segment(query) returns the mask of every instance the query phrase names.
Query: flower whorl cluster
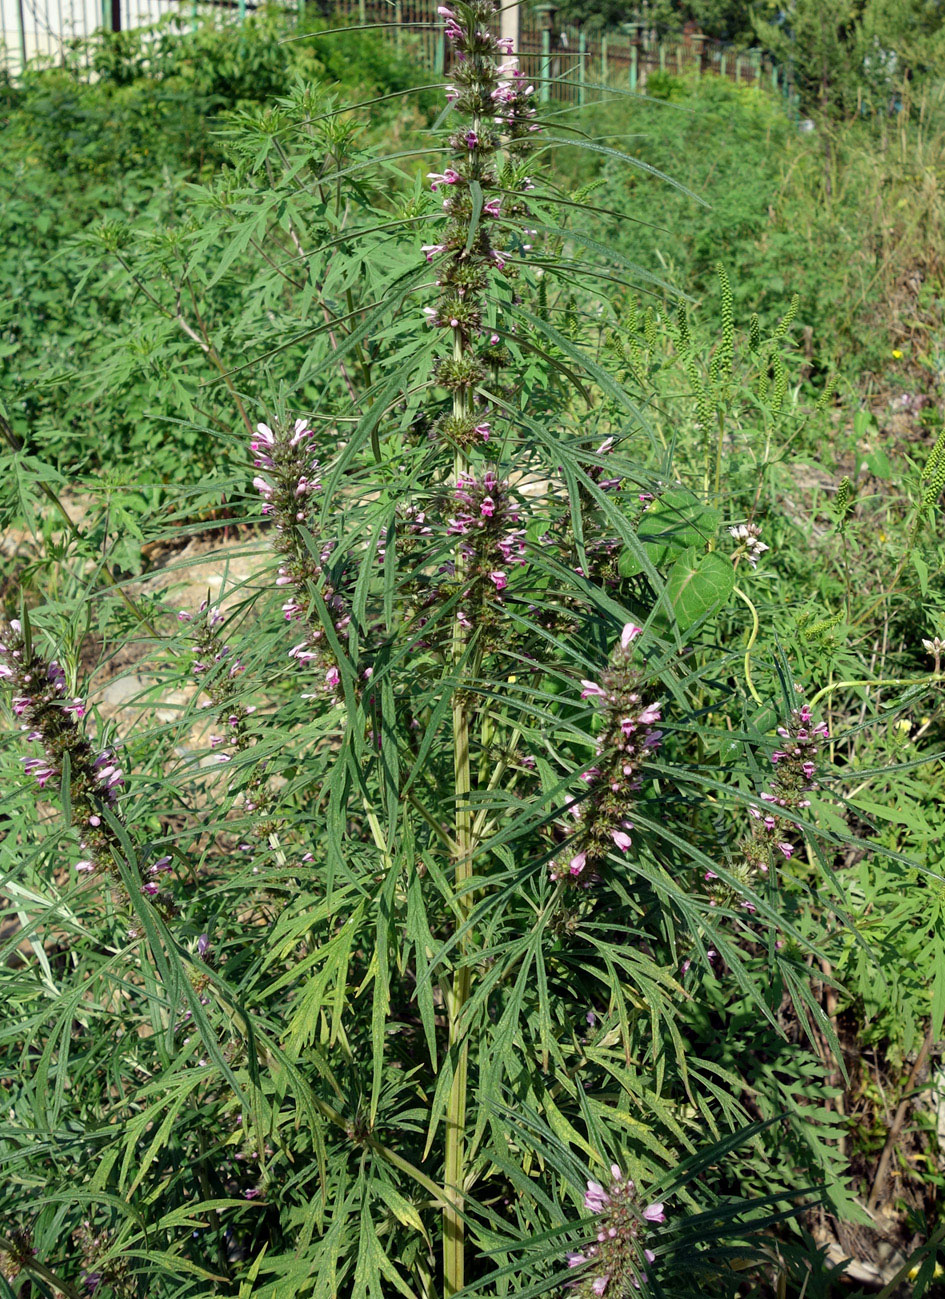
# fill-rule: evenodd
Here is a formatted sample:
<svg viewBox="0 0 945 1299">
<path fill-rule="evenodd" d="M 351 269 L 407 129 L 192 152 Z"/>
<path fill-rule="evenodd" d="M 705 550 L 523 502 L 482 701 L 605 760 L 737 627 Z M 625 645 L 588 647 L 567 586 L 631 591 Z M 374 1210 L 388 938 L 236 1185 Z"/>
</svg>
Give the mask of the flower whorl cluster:
<svg viewBox="0 0 945 1299">
<path fill-rule="evenodd" d="M 123 887 L 114 869 L 113 849 L 125 857 L 118 838 L 104 813 L 121 822 L 117 799 L 125 778 L 112 749 L 105 748 L 97 752 L 78 726 L 86 711 L 83 700 L 67 696 L 65 672 L 56 660 L 46 661 L 24 637 L 21 622 L 14 620 L 0 630 L 0 679 L 6 680 L 13 690 L 12 707 L 28 740 L 42 745 L 42 755 L 23 759 L 24 770 L 43 790 L 48 782 L 61 780 L 68 763 L 71 816 L 79 838 L 80 858 L 75 864 L 76 872 L 100 876 L 120 891 Z M 141 891 L 167 919 L 177 913 L 172 897 L 151 878 L 141 884 Z M 163 859 L 151 867 L 149 874 L 158 874 L 171 859 Z"/>
<path fill-rule="evenodd" d="M 607 856 L 616 848 L 624 853 L 630 851 L 632 824 L 628 818 L 634 795 L 642 785 L 641 767 L 659 744 L 663 734 L 654 728 L 662 715 L 658 703 L 645 703 L 640 688 L 640 671 L 632 666 L 633 642 L 643 629 L 627 623 L 601 684 L 584 680 L 581 698 L 599 701 L 602 723 L 596 746 L 595 762 L 580 777 L 589 786 L 586 798 L 570 807 L 577 826 L 567 852 L 551 863 L 551 875 L 554 880 L 586 883 L 599 875 Z"/>
<path fill-rule="evenodd" d="M 508 569 L 526 564 L 524 530 L 513 526 L 520 521 L 520 511 L 507 482 L 500 480 L 490 469 L 480 480 L 468 474 L 460 475 L 453 493 L 453 500 L 462 507 L 447 523 L 447 533 L 461 538 L 458 551 L 464 560 L 462 606 L 455 617 L 465 627 L 488 624 L 490 611 L 508 586 Z"/>
<path fill-rule="evenodd" d="M 195 615 L 181 609 L 177 620 L 191 625 L 195 659 L 192 669 L 201 689 L 208 697 L 201 707 L 213 709 L 220 731 L 208 737 L 213 760 L 220 764 L 228 764 L 238 754 L 245 753 L 257 744 L 258 735 L 253 732 L 250 719 L 257 710 L 255 705 L 244 704 L 237 699 L 239 677 L 246 671 L 240 660 L 231 658 L 230 646 L 220 638 L 224 615 L 203 601 Z M 244 811 L 253 814 L 250 837 L 265 844 L 278 827 L 270 815 L 276 796 L 271 784 L 267 759 L 253 766 L 249 777 L 240 783 Z M 242 844 L 242 851 L 252 851 L 252 844 Z M 231 784 L 230 794 L 237 792 Z"/>
<path fill-rule="evenodd" d="M 469 124 L 454 131 L 449 140 L 451 159 L 444 172 L 428 174 L 433 192 L 443 194 L 442 207 L 448 219 L 441 242 L 423 247 L 428 261 L 435 262 L 439 295 L 436 305 L 423 309 L 429 324 L 453 331 L 453 355 L 436 363 L 436 381 L 454 395 L 453 411 L 439 420 L 436 430 L 446 442 L 462 451 L 488 441 L 491 431 L 486 407 L 475 408 L 473 392 L 492 368 L 493 378 L 508 359 L 499 334 L 485 322 L 485 294 L 493 272 L 510 274 L 509 253 L 494 246 L 494 225 L 527 214 L 518 194 L 489 196 L 500 183 L 497 154 L 504 148 L 508 161 L 501 174 L 502 189 L 531 189 L 530 182 L 515 175 L 515 164 L 527 148 L 527 137 L 538 128 L 532 101 L 534 90 L 517 68 L 517 59 L 497 60 L 513 53 L 508 39 L 495 38 L 490 28 L 498 10 L 492 0 L 473 1 L 437 10 L 446 20 L 446 34 L 454 49 L 453 84 L 446 93 L 455 110 L 465 115 Z"/>
<path fill-rule="evenodd" d="M 107 1291 L 118 1299 L 131 1299 L 137 1292 L 136 1279 L 129 1260 L 121 1257 L 106 1257 L 114 1242 L 113 1233 L 107 1230 L 96 1230 L 90 1221 L 86 1220 L 74 1234 L 75 1241 L 81 1253 L 83 1274 L 82 1279 L 86 1293 L 91 1297 Z"/>
<path fill-rule="evenodd" d="M 0 1249 L 0 1277 L 11 1286 L 35 1256 L 32 1234 L 29 1229 L 18 1226 L 6 1227 L 5 1233 L 9 1243 L 9 1249 Z"/>
<path fill-rule="evenodd" d="M 264 500 L 263 513 L 274 516 L 276 535 L 275 547 L 283 558 L 278 570 L 277 586 L 289 588 L 289 597 L 282 606 L 286 621 L 304 623 L 306 636 L 289 651 L 289 656 L 313 671 L 320 689 L 337 698 L 341 678 L 337 663 L 328 644 L 323 627 L 307 613 L 310 602 L 308 584 L 317 584 L 339 634 L 350 624 L 343 598 L 333 582 L 328 564 L 335 546 L 325 543 L 317 560 L 308 549 L 301 529 L 315 530 L 309 498 L 322 490 L 321 468 L 310 443 L 315 433 L 299 418 L 290 433 L 274 431 L 262 422 L 249 446 L 255 457 L 255 467 L 265 470 L 268 476 L 257 475 L 252 482 Z"/>
<path fill-rule="evenodd" d="M 209 706 L 214 708 L 221 726 L 225 727 L 224 735 L 210 736 L 210 744 L 219 763 L 229 762 L 233 755 L 230 749 L 240 752 L 251 746 L 252 740 L 247 728 L 247 721 L 256 706 L 245 706 L 235 700 L 238 679 L 246 669 L 239 659 L 231 656 L 231 646 L 221 639 L 220 629 L 225 617 L 218 609 L 210 608 L 205 599 L 195 615 L 183 609 L 178 612 L 178 621 L 189 624 L 194 643 L 192 652 L 195 658 L 190 668 L 200 687 L 209 696 Z"/>
<path fill-rule="evenodd" d="M 780 857 L 788 861 L 796 850 L 786 836 L 779 810 L 801 812 L 810 806 L 809 793 L 817 788 L 815 777 L 820 750 L 829 738 L 828 728 L 823 721 L 812 725 L 811 708 L 806 704 L 792 711 L 788 725 L 777 729 L 782 746 L 769 756 L 775 771 L 766 789 L 757 796 L 763 806 L 751 805 L 748 810 L 752 820 L 751 834 L 739 845 L 743 861 L 732 873 L 737 881 L 747 884 L 768 874 L 771 861 Z M 732 888 L 711 884 L 718 876 L 709 870 L 705 875 L 713 890 L 712 904 L 731 900 Z M 739 905 L 750 914 L 756 910 L 753 902 L 744 898 Z"/>
<path fill-rule="evenodd" d="M 607 1189 L 595 1181 L 588 1181 L 583 1205 L 598 1218 L 596 1240 L 579 1252 L 570 1253 L 567 1260 L 570 1268 L 586 1267 L 586 1271 L 571 1287 L 580 1297 L 624 1296 L 647 1280 L 644 1266 L 653 1262 L 656 1255 L 644 1244 L 648 1225 L 660 1225 L 666 1221 L 663 1203 L 652 1203 L 641 1210 L 637 1207 L 635 1186 L 631 1179 L 625 1178 L 617 1165 L 611 1165 L 612 1181 Z"/>
</svg>

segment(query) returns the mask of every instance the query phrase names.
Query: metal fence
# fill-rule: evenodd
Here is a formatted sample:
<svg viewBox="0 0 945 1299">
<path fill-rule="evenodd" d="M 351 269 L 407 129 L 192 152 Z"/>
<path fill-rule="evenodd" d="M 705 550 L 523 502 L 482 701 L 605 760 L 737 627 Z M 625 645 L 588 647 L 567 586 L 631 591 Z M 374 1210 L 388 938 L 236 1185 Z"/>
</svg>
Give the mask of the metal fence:
<svg viewBox="0 0 945 1299">
<path fill-rule="evenodd" d="M 642 23 L 628 23 L 614 30 L 587 29 L 557 22 L 554 5 L 547 3 L 513 6 L 503 10 L 502 33 L 511 35 L 524 72 L 535 80 L 541 99 L 583 103 L 599 86 L 643 90 L 651 73 L 720 75 L 740 83 L 782 88 L 783 79 L 777 66 L 759 50 L 741 52 L 690 30 L 679 40 L 662 41 Z M 440 0 L 336 0 L 335 11 L 361 24 L 393 24 L 387 29 L 401 48 L 420 48 L 424 62 L 438 73 L 449 73 L 451 53 L 435 10 Z"/>
<path fill-rule="evenodd" d="M 641 23 L 628 23 L 618 30 L 589 30 L 557 22 L 553 4 L 507 6 L 502 12 L 502 34 L 511 36 L 527 76 L 535 80 L 541 100 L 581 103 L 599 93 L 598 87 L 621 87 L 633 91 L 642 90 L 653 73 L 722 75 L 738 82 L 784 88 L 778 69 L 758 51 L 739 52 L 692 31 L 673 41 L 661 41 Z M 72 42 L 100 31 L 116 31 L 149 25 L 165 15 L 176 13 L 194 20 L 210 14 L 218 21 L 239 22 L 258 5 L 251 0 L 140 0 L 0 0 L 0 69 L 15 77 L 27 61 L 63 62 Z M 341 20 L 378 27 L 403 53 L 410 53 L 437 74 L 448 73 L 452 53 L 443 35 L 443 22 L 436 11 L 439 0 L 335 0 L 334 12 Z M 296 0 L 285 7 L 301 16 L 305 12 L 306 0 Z"/>
</svg>

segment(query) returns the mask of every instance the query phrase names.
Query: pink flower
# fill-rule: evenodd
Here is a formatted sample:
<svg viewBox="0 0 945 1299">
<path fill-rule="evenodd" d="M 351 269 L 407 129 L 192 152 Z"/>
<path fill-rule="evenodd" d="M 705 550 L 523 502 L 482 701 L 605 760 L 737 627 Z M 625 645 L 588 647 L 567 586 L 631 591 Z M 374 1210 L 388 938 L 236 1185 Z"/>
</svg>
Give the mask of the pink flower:
<svg viewBox="0 0 945 1299">
<path fill-rule="evenodd" d="M 507 587 L 508 583 L 506 574 L 501 571 L 495 571 L 490 573 L 490 578 L 496 587 L 497 591 L 501 591 Z"/>
<path fill-rule="evenodd" d="M 442 185 L 453 185 L 459 182 L 460 178 L 459 174 L 452 168 L 446 168 L 444 173 L 429 173 L 427 178 L 431 180 L 431 189 L 434 193 Z"/>
<path fill-rule="evenodd" d="M 653 703 L 646 707 L 642 713 L 638 716 L 637 720 L 640 725 L 649 726 L 660 720 L 661 714 L 660 705 Z"/>
<path fill-rule="evenodd" d="M 301 664 L 305 664 L 317 657 L 316 652 L 310 649 L 307 642 L 303 641 L 294 647 L 288 652 L 288 656 L 295 658 Z"/>
<path fill-rule="evenodd" d="M 643 1216 L 646 1221 L 656 1224 L 663 1224 L 666 1220 L 663 1203 L 660 1202 L 649 1205 L 643 1212 Z"/>
<path fill-rule="evenodd" d="M 793 856 L 794 849 L 792 844 L 785 842 L 779 842 L 778 847 L 786 859 L 789 859 Z"/>
<path fill-rule="evenodd" d="M 642 634 L 643 629 L 635 624 L 628 623 L 624 627 L 621 634 L 621 646 L 624 650 L 628 649 L 635 638 Z"/>
<path fill-rule="evenodd" d="M 325 678 L 326 686 L 330 689 L 336 688 L 340 682 L 340 673 L 338 668 L 334 666 L 327 670 Z"/>
<path fill-rule="evenodd" d="M 595 1278 L 592 1284 L 592 1289 L 594 1294 L 600 1296 L 604 1295 L 609 1283 L 609 1275 L 603 1275 Z"/>
<path fill-rule="evenodd" d="M 613 830 L 612 837 L 615 844 L 621 851 L 626 852 L 630 849 L 632 842 L 631 837 L 625 832 L 621 830 Z"/>
<path fill-rule="evenodd" d="M 584 1207 L 591 1212 L 598 1214 L 603 1213 L 611 1199 L 602 1186 L 594 1180 L 588 1180 L 587 1187 L 584 1197 Z"/>
<path fill-rule="evenodd" d="M 571 875 L 576 876 L 582 872 L 586 863 L 586 852 L 580 851 L 571 858 L 569 865 L 569 871 Z"/>
<path fill-rule="evenodd" d="M 607 698 L 607 692 L 599 685 L 586 679 L 582 679 L 581 684 L 583 688 L 581 695 L 582 699 L 593 697 Z"/>
<path fill-rule="evenodd" d="M 94 863 L 90 860 L 85 859 L 78 861 L 75 865 L 75 870 L 81 872 L 86 872 L 94 869 Z"/>
</svg>

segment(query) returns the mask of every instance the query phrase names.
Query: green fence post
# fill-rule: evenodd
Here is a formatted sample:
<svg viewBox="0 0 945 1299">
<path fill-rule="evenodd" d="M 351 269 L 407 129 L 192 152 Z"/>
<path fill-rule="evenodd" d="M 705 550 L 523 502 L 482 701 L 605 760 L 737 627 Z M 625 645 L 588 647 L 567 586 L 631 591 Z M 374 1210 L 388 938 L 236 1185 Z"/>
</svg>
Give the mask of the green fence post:
<svg viewBox="0 0 945 1299">
<path fill-rule="evenodd" d="M 585 63 L 587 51 L 587 42 L 585 33 L 583 27 L 579 33 L 578 50 L 578 101 L 579 105 L 583 105 L 585 101 L 586 89 L 585 91 L 586 77 L 586 72 Z"/>
<path fill-rule="evenodd" d="M 605 34 L 601 40 L 601 50 L 600 54 L 601 72 L 601 84 L 607 84 L 608 74 L 608 41 Z"/>
<path fill-rule="evenodd" d="M 681 75 L 683 70 L 682 63 L 682 45 L 676 45 L 676 67 L 677 75 Z"/>
<path fill-rule="evenodd" d="M 21 60 L 21 74 L 24 72 L 27 64 L 27 53 L 23 7 L 23 0 L 17 0 L 17 19 L 18 37 Z"/>
<path fill-rule="evenodd" d="M 772 89 L 777 93 L 779 86 L 778 68 L 776 64 L 772 63 L 771 70 Z"/>
<path fill-rule="evenodd" d="M 742 67 L 742 60 L 740 55 L 736 55 L 735 62 L 735 83 L 741 83 Z"/>
<path fill-rule="evenodd" d="M 666 65 L 666 54 L 664 42 L 659 42 L 659 69 L 661 73 L 665 73 Z"/>
<path fill-rule="evenodd" d="M 401 0 L 396 0 L 394 14 L 394 19 L 396 24 L 395 33 L 395 41 L 398 52 L 402 51 L 403 43 L 403 32 L 402 30 L 403 16 Z"/>
<path fill-rule="evenodd" d="M 367 14 L 366 13 L 366 0 L 359 0 L 358 8 L 359 20 L 359 24 L 362 26 L 366 25 Z"/>
<path fill-rule="evenodd" d="M 725 51 L 720 52 L 719 66 L 720 74 L 724 78 L 727 74 L 727 55 Z"/>
<path fill-rule="evenodd" d="M 553 17 L 555 6 L 551 3 L 542 3 L 535 6 L 535 12 L 539 20 L 541 39 L 541 61 L 539 99 L 540 103 L 549 103 L 551 96 L 551 87 L 550 83 L 552 67 L 551 50 Z"/>
<path fill-rule="evenodd" d="M 636 93 L 638 84 L 638 49 L 635 43 L 631 45 L 630 52 L 629 87 L 631 93 Z"/>
</svg>

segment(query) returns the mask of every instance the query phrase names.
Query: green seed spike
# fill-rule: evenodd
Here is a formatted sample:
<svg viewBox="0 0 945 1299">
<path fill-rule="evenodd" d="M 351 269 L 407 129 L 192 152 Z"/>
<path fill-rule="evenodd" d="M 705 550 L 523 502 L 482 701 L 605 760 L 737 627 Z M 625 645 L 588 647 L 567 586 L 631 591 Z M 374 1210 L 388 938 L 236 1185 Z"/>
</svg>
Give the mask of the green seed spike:
<svg viewBox="0 0 945 1299">
<path fill-rule="evenodd" d="M 772 397 L 772 407 L 775 412 L 780 412 L 786 396 L 788 383 L 788 370 L 781 356 L 775 353 L 773 364 L 775 373 Z"/>
<path fill-rule="evenodd" d="M 776 327 L 774 335 L 775 339 L 780 340 L 786 336 L 787 332 L 797 315 L 799 309 L 800 299 L 799 295 L 795 293 L 792 298 L 787 311 Z"/>
<path fill-rule="evenodd" d="M 733 297 L 730 283 L 724 267 L 720 261 L 716 266 L 716 273 L 719 280 L 721 301 L 720 307 L 721 329 L 721 338 L 717 354 L 718 358 L 718 373 L 723 376 L 728 375 L 732 369 L 734 354 L 734 320 Z"/>
<path fill-rule="evenodd" d="M 834 503 L 834 511 L 837 521 L 838 530 L 842 532 L 853 507 L 854 499 L 854 491 L 849 477 L 844 476 L 839 484 Z"/>
<path fill-rule="evenodd" d="M 843 616 L 840 612 L 805 628 L 803 634 L 806 641 L 810 642 L 824 635 L 838 625 L 842 620 Z"/>
<path fill-rule="evenodd" d="M 931 478 L 942 461 L 945 457 L 945 428 L 940 433 L 929 455 L 928 460 L 922 472 L 922 480 L 926 481 Z"/>
<path fill-rule="evenodd" d="M 610 330 L 607 334 L 605 342 L 606 349 L 614 356 L 625 365 L 629 364 L 627 350 L 621 338 L 616 330 Z"/>
<path fill-rule="evenodd" d="M 644 320 L 644 336 L 647 347 L 652 351 L 656 350 L 659 342 L 658 333 L 655 321 L 648 311 Z"/>
<path fill-rule="evenodd" d="M 835 372 L 831 372 L 828 376 L 821 394 L 816 404 L 816 409 L 819 413 L 823 413 L 827 408 L 833 398 L 837 385 L 837 376 Z"/>
<path fill-rule="evenodd" d="M 681 302 L 677 306 L 676 320 L 680 349 L 688 349 L 691 345 L 691 338 L 686 311 L 685 304 Z"/>
<path fill-rule="evenodd" d="M 945 488 L 945 456 L 940 456 L 926 487 L 922 501 L 922 506 L 924 510 L 934 505 Z"/>
<path fill-rule="evenodd" d="M 547 322 L 549 318 L 548 313 L 547 280 L 544 274 L 538 283 L 538 296 L 537 313 L 540 319 Z"/>
<path fill-rule="evenodd" d="M 689 359 L 686 366 L 687 374 L 691 383 L 695 400 L 697 419 L 703 430 L 707 430 L 711 427 L 713 418 L 712 406 L 694 360 Z"/>
<path fill-rule="evenodd" d="M 760 345 L 760 320 L 757 313 L 752 313 L 749 323 L 749 330 L 748 343 L 750 351 L 754 354 L 758 352 Z"/>
</svg>

